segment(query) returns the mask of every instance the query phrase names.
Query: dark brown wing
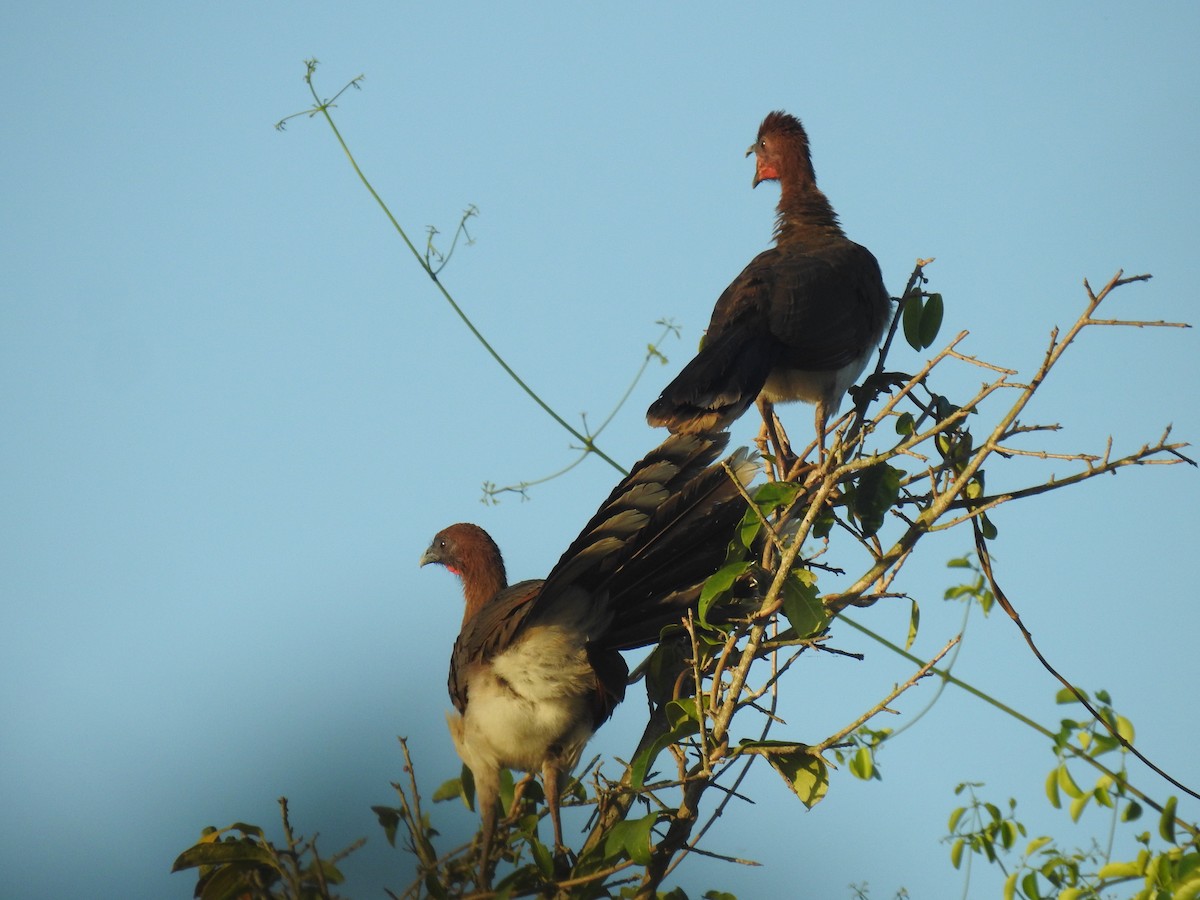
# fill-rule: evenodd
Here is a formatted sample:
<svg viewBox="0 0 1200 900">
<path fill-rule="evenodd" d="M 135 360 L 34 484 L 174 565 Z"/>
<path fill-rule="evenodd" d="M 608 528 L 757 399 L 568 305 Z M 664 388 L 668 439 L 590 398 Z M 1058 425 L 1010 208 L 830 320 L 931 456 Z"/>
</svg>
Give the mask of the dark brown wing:
<svg viewBox="0 0 1200 900">
<path fill-rule="evenodd" d="M 889 305 L 877 260 L 866 248 L 842 237 L 820 243 L 777 247 L 759 254 L 719 298 L 708 329 L 709 343 L 718 341 L 727 333 L 750 329 L 765 330 L 777 344 L 773 357 L 775 364 L 807 371 L 835 371 L 853 362 L 878 339 Z"/>
<path fill-rule="evenodd" d="M 527 619 L 542 588 L 543 580 L 528 580 L 513 585 L 503 590 L 484 606 L 464 627 L 455 643 L 451 657 L 448 684 L 449 693 L 455 707 L 460 713 L 465 712 L 468 700 L 467 682 L 470 670 L 475 666 L 489 661 L 499 648 L 508 647 Z"/>
</svg>

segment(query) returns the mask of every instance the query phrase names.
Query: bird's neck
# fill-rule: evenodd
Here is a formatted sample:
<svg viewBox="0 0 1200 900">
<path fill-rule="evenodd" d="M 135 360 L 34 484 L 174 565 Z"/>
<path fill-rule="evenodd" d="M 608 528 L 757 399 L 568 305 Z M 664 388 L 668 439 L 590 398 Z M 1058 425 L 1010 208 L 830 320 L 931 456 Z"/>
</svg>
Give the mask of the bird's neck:
<svg viewBox="0 0 1200 900">
<path fill-rule="evenodd" d="M 465 603 L 463 622 L 464 626 L 474 618 L 493 598 L 507 587 L 506 574 L 503 561 L 498 552 L 490 552 L 485 548 L 472 558 L 462 560 L 462 568 L 458 573 L 461 577 Z"/>
<path fill-rule="evenodd" d="M 835 212 L 825 195 L 810 180 L 800 184 L 782 183 L 780 201 L 777 208 L 777 218 L 775 236 L 777 245 L 799 242 L 806 242 L 823 238 L 845 237 Z"/>
</svg>

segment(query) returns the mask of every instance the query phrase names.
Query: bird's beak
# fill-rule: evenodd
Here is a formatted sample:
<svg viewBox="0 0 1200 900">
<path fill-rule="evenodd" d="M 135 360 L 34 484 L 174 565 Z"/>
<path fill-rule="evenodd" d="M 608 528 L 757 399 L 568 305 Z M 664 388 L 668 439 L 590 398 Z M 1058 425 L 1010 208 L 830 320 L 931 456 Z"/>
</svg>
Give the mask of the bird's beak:
<svg viewBox="0 0 1200 900">
<path fill-rule="evenodd" d="M 431 545 L 422 555 L 419 563 L 419 567 L 422 567 L 428 564 L 440 562 L 440 558 L 435 548 Z"/>
<path fill-rule="evenodd" d="M 758 161 L 756 157 L 756 167 L 752 182 L 752 189 L 757 187 L 757 185 L 763 180 L 759 177 L 758 170 Z M 745 155 L 747 157 L 755 153 L 757 145 L 757 141 L 756 143 L 747 148 Z"/>
</svg>

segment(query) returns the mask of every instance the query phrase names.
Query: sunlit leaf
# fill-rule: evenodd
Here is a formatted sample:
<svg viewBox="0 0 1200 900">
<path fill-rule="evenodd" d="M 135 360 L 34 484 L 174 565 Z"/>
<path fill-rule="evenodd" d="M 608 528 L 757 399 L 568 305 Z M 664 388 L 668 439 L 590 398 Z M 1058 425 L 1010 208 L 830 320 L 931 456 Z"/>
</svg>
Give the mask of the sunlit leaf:
<svg viewBox="0 0 1200 900">
<path fill-rule="evenodd" d="M 905 650 L 910 650 L 915 640 L 918 632 L 920 620 L 920 610 L 917 602 L 914 598 L 911 602 L 911 608 L 909 626 L 905 646 Z"/>
<path fill-rule="evenodd" d="M 782 612 L 794 630 L 797 638 L 806 638 L 817 634 L 824 630 L 828 622 L 828 612 L 819 599 L 815 585 L 815 581 L 807 571 L 802 569 L 793 569 L 784 582 L 782 595 L 783 599 Z"/>
<path fill-rule="evenodd" d="M 444 782 L 432 793 L 432 800 L 435 802 L 442 802 L 447 800 L 460 798 L 463 793 L 463 786 L 461 778 L 453 778 Z"/>
<path fill-rule="evenodd" d="M 1041 836 L 1030 841 L 1025 852 L 1026 856 L 1032 856 L 1043 847 L 1052 841 L 1052 838 L 1048 836 Z"/>
<path fill-rule="evenodd" d="M 965 844 L 964 840 L 960 838 L 953 842 L 950 854 L 952 865 L 956 870 L 960 867 Z"/>
<path fill-rule="evenodd" d="M 1071 800 L 1068 810 L 1072 820 L 1077 822 L 1087 804 L 1091 801 L 1092 795 L 1088 793 Z"/>
<path fill-rule="evenodd" d="M 1137 862 L 1124 861 L 1108 862 L 1101 867 L 1097 874 L 1098 878 L 1102 880 L 1138 877 L 1143 874 L 1143 867 Z"/>
<path fill-rule="evenodd" d="M 953 810 L 950 816 L 948 824 L 948 832 L 953 835 L 956 831 L 957 826 L 962 816 L 966 811 L 966 807 L 958 807 Z"/>
<path fill-rule="evenodd" d="M 1171 795 L 1164 805 L 1162 814 L 1160 815 L 1159 826 L 1159 833 L 1163 840 L 1170 844 L 1176 843 L 1175 828 L 1175 815 L 1177 804 L 1177 796 Z"/>
<path fill-rule="evenodd" d="M 823 799 L 828 789 L 828 768 L 824 760 L 806 748 L 786 750 L 778 750 L 764 754 L 769 763 L 780 774 L 791 789 L 806 807 L 811 808 Z M 753 746 L 770 747 L 777 742 L 754 742 Z"/>
<path fill-rule="evenodd" d="M 1078 698 L 1074 692 L 1067 688 L 1061 688 L 1056 692 L 1055 699 L 1056 703 L 1062 705 L 1072 703 L 1079 702 Z M 1078 688 L 1080 695 L 1087 699 L 1088 693 Z"/>
<path fill-rule="evenodd" d="M 874 760 L 869 748 L 865 747 L 859 747 L 856 752 L 851 758 L 849 764 L 850 773 L 862 780 L 870 780 L 874 773 Z"/>
<path fill-rule="evenodd" d="M 1062 791 L 1072 798 L 1077 799 L 1085 794 L 1078 786 L 1065 765 L 1060 765 L 1057 769 L 1057 776 L 1058 784 Z"/>
</svg>

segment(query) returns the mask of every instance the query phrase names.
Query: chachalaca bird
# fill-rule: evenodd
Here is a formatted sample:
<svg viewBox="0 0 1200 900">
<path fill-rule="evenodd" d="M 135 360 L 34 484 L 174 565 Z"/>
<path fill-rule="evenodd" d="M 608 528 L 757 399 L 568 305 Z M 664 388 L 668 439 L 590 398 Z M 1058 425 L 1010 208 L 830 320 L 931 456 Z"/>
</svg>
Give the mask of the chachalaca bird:
<svg viewBox="0 0 1200 900">
<path fill-rule="evenodd" d="M 648 409 L 647 420 L 653 426 L 664 426 L 674 433 L 694 433 L 726 428 L 758 398 L 768 429 L 772 430 L 772 403 L 799 400 L 814 404 L 818 444 L 823 452 L 826 424 L 876 348 L 888 321 L 891 306 L 878 263 L 870 251 L 845 237 L 831 204 L 816 184 L 807 134 L 798 118 L 777 110 L 766 116 L 748 153 L 757 156 L 753 185 L 776 179 L 781 187 L 774 247 L 757 255 L 718 298 L 700 350 Z"/>
<path fill-rule="evenodd" d="M 462 627 L 450 657 L 449 694 L 457 713 L 447 714 L 451 735 L 458 754 L 473 774 L 481 817 L 480 884 L 488 884 L 501 768 L 540 772 L 553 827 L 556 854 L 563 848 L 559 809 L 560 780 L 570 774 L 591 734 L 608 719 L 624 694 L 629 670 L 619 651 L 655 644 L 663 627 L 676 622 L 697 602 L 703 581 L 721 566 L 746 505 L 736 484 L 716 460 L 728 441 L 728 434 L 674 435 L 636 464 L 603 504 L 545 578 L 508 585 L 501 553 L 489 535 L 476 525 L 461 522 L 438 532 L 419 563 L 439 563 L 461 578 L 465 604 Z M 729 458 L 730 467 L 744 486 L 753 477 L 758 464 L 742 449 Z"/>
</svg>

